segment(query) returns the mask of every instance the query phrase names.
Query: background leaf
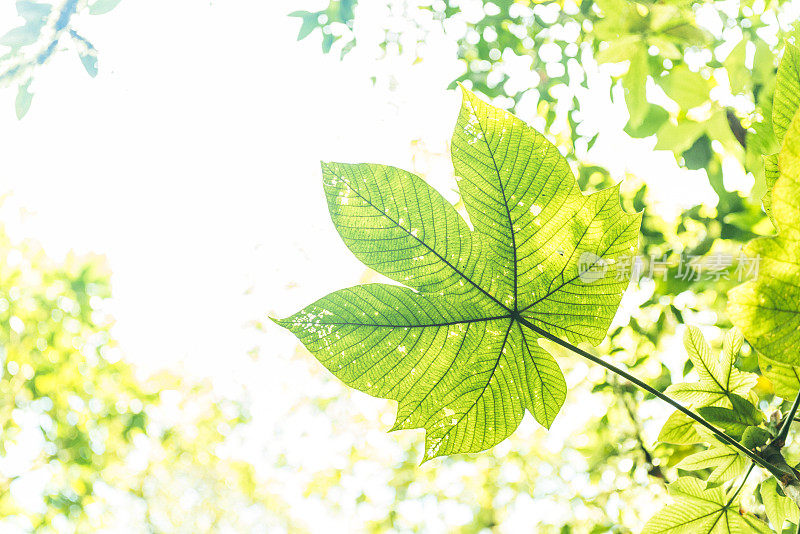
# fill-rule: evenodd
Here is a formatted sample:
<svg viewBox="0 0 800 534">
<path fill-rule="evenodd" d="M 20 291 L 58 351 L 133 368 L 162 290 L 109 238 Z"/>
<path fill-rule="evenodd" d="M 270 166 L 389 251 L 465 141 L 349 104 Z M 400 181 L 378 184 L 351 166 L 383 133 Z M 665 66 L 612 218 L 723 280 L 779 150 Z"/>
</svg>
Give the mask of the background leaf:
<svg viewBox="0 0 800 534">
<path fill-rule="evenodd" d="M 728 312 L 733 323 L 739 327 L 752 345 L 770 359 L 788 365 L 800 365 L 800 289 L 797 284 L 800 267 L 800 202 L 800 118 L 796 116 L 786 134 L 779 157 L 780 176 L 777 180 L 772 195 L 772 216 L 778 231 L 777 237 L 755 239 L 746 248 L 747 255 L 759 259 L 758 277 L 735 288 L 729 294 Z"/>
</svg>

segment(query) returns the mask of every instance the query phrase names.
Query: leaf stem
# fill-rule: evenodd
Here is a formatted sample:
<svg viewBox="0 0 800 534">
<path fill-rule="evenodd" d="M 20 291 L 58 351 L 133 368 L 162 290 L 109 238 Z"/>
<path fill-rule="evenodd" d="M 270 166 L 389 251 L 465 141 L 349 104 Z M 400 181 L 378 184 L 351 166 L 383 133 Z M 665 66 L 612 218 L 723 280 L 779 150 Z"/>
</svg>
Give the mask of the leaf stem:
<svg viewBox="0 0 800 534">
<path fill-rule="evenodd" d="M 800 391 L 798 393 L 788 415 L 784 420 L 774 441 L 781 444 L 781 447 L 785 442 L 787 437 L 792 423 L 800 405 Z"/>
<path fill-rule="evenodd" d="M 615 389 L 617 390 L 617 394 L 621 400 L 632 424 L 634 431 L 634 436 L 641 451 L 644 457 L 647 468 L 648 474 L 652 476 L 660 479 L 665 483 L 669 483 L 667 478 L 659 466 L 655 463 L 652 455 L 648 449 L 642 437 L 642 430 L 634 409 L 631 405 L 630 399 L 627 393 L 621 390 L 618 380 L 614 379 Z"/>
<path fill-rule="evenodd" d="M 737 489 L 732 495 L 726 504 L 726 508 L 730 506 L 741 491 L 746 483 L 747 479 L 754 468 L 756 464 L 755 463 L 751 463 L 748 469 L 743 478 L 741 483 Z"/>
<path fill-rule="evenodd" d="M 735 448 L 748 457 L 755 463 L 773 473 L 772 466 L 764 460 L 756 453 L 715 427 L 703 418 L 682 405 L 667 395 L 659 391 L 617 366 L 585 351 L 558 337 L 540 328 L 521 316 L 514 317 L 521 323 L 538 334 L 603 367 L 624 378 L 640 388 L 667 403 L 710 431 L 721 440 Z"/>
</svg>

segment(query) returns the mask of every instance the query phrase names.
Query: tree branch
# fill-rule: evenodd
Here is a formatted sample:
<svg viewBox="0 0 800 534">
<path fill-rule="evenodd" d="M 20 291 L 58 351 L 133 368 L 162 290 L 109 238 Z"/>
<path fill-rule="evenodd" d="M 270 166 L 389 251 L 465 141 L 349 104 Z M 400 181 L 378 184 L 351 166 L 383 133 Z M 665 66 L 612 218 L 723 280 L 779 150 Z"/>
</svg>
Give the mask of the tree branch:
<svg viewBox="0 0 800 534">
<path fill-rule="evenodd" d="M 751 463 L 741 482 L 741 483 L 737 489 L 732 495 L 726 504 L 726 508 L 730 506 L 743 488 L 748 478 L 756 464 L 755 463 Z"/>
<path fill-rule="evenodd" d="M 772 443 L 781 448 L 784 445 L 792 423 L 797 413 L 800 402 L 800 391 L 798 393 L 788 415 L 783 421 L 780 427 L 778 434 Z"/>
<path fill-rule="evenodd" d="M 614 365 L 577 347 L 566 341 L 536 326 L 526 319 L 516 314 L 515 318 L 521 323 L 538 334 L 603 367 L 624 378 L 643 390 L 655 396 L 670 405 L 713 433 L 718 438 L 747 456 L 755 463 L 774 474 L 782 472 L 763 459 L 760 455 L 744 446 L 734 439 L 715 427 L 703 418 L 682 405 L 670 397 L 650 386 L 629 373 Z"/>
<path fill-rule="evenodd" d="M 654 460 L 652 455 L 646 446 L 642 437 L 642 431 L 634 409 L 629 401 L 628 395 L 624 392 L 619 392 L 620 397 L 634 428 L 634 435 L 637 442 L 638 446 L 644 457 L 648 475 L 661 479 L 665 483 L 669 482 L 667 478 L 659 466 L 655 465 Z"/>
</svg>

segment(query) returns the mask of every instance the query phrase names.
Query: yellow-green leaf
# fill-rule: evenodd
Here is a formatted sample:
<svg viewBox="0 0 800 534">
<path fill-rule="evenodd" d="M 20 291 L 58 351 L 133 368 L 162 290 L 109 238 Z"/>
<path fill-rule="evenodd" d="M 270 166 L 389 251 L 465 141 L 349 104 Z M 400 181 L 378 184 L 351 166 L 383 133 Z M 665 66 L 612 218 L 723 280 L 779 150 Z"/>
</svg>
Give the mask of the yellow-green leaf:
<svg viewBox="0 0 800 534">
<path fill-rule="evenodd" d="M 776 362 L 760 354 L 758 356 L 759 367 L 763 376 L 771 381 L 775 394 L 784 399 L 789 400 L 795 398 L 800 388 L 800 368 L 793 366 Z"/>
<path fill-rule="evenodd" d="M 720 357 L 713 355 L 700 330 L 693 326 L 687 326 L 684 336 L 684 344 L 699 376 L 699 381 L 672 384 L 667 388 L 666 393 L 697 408 L 707 406 L 732 407 L 730 399 L 733 394 L 747 399 L 758 380 L 757 375 L 740 371 L 734 367 L 736 354 L 741 346 L 740 334 L 734 333 L 726 337 L 726 342 Z"/>
<path fill-rule="evenodd" d="M 778 161 L 780 174 L 775 184 L 771 197 L 771 213 L 778 232 L 776 237 L 754 239 L 744 248 L 747 255 L 758 260 L 758 277 L 735 288 L 729 292 L 728 313 L 732 322 L 740 328 L 749 342 L 760 352 L 772 360 L 789 365 L 800 365 L 800 278 L 800 118 L 796 115 L 785 135 Z"/>
<path fill-rule="evenodd" d="M 641 215 L 624 213 L 619 203 L 618 186 L 584 196 L 562 153 L 543 136 L 511 114 L 487 104 L 466 89 L 451 146 L 459 192 L 474 230 L 436 190 L 411 173 L 383 165 L 323 163 L 323 183 L 332 220 L 345 244 L 366 265 L 402 285 L 372 284 L 336 291 L 277 323 L 291 330 L 327 369 L 346 383 L 373 396 L 397 400 L 398 411 L 394 429 L 426 429 L 425 458 L 462 452 L 477 452 L 494 446 L 515 431 L 527 409 L 543 425 L 549 428 L 564 401 L 567 387 L 557 362 L 537 342 L 543 336 L 562 337 L 573 343 L 599 343 L 605 336 L 628 281 L 607 267 L 636 252 Z"/>
<path fill-rule="evenodd" d="M 782 532 L 784 523 L 787 518 L 796 524 L 800 516 L 800 512 L 792 500 L 779 492 L 778 481 L 773 477 L 762 482 L 760 486 L 760 492 L 765 508 L 766 515 L 772 525 L 778 532 Z"/>
<path fill-rule="evenodd" d="M 657 439 L 661 442 L 675 444 L 691 444 L 698 443 L 702 441 L 700 434 L 694 428 L 695 421 L 683 413 L 675 410 L 670 416 L 665 423 Z"/>
<path fill-rule="evenodd" d="M 670 493 L 675 501 L 655 514 L 644 527 L 642 534 L 733 534 L 772 533 L 767 525 L 749 513 L 740 513 L 740 496 L 734 497 L 724 491 L 722 487 L 706 488 L 703 481 L 690 477 L 681 477 L 669 486 Z"/>
<path fill-rule="evenodd" d="M 800 48 L 787 41 L 776 75 L 776 82 L 772 112 L 772 121 L 775 134 L 779 143 L 783 141 L 785 135 L 800 104 Z"/>
<path fill-rule="evenodd" d="M 692 71 L 685 65 L 682 64 L 675 67 L 664 77 L 657 80 L 667 95 L 679 105 L 682 109 L 687 110 L 698 106 L 708 101 L 711 83 L 700 74 Z"/>
</svg>

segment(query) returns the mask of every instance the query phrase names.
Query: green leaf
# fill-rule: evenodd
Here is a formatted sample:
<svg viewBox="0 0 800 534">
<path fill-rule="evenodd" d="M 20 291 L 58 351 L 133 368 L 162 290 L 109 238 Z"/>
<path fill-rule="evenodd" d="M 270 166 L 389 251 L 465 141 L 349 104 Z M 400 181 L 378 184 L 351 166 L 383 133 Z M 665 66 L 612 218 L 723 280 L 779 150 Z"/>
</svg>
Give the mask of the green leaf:
<svg viewBox="0 0 800 534">
<path fill-rule="evenodd" d="M 693 170 L 701 169 L 707 166 L 713 155 L 711 144 L 711 141 L 708 136 L 704 134 L 697 138 L 691 147 L 682 154 L 686 168 Z"/>
<path fill-rule="evenodd" d="M 615 63 L 633 59 L 640 49 L 644 48 L 641 36 L 637 35 L 624 35 L 618 39 L 611 41 L 607 47 L 597 53 L 595 57 L 598 63 Z"/>
<path fill-rule="evenodd" d="M 760 486 L 760 492 L 767 516 L 774 529 L 781 533 L 785 520 L 787 519 L 796 524 L 800 518 L 800 512 L 792 500 L 779 492 L 778 481 L 773 477 L 770 478 L 762 482 Z"/>
<path fill-rule="evenodd" d="M 488 105 L 466 90 L 452 142 L 452 153 L 459 191 L 472 226 L 435 190 L 413 174 L 391 167 L 369 164 L 323 163 L 323 183 L 332 220 L 345 244 L 366 265 L 403 286 L 373 284 L 337 291 L 277 323 L 291 330 L 332 373 L 351 386 L 375 396 L 398 400 L 398 415 L 393 429 L 425 428 L 426 434 L 425 460 L 444 454 L 482 451 L 500 442 L 516 429 L 526 409 L 543 425 L 549 428 L 564 401 L 567 387 L 557 362 L 537 343 L 543 332 L 578 342 L 599 343 L 604 337 L 628 281 L 607 267 L 635 253 L 641 214 L 625 214 L 619 203 L 617 186 L 584 196 L 565 159 L 546 138 L 507 112 Z"/>
<path fill-rule="evenodd" d="M 651 104 L 648 107 L 647 113 L 639 125 L 635 126 L 628 121 L 623 131 L 632 137 L 639 138 L 647 137 L 656 134 L 662 126 L 666 123 L 669 118 L 668 112 L 659 106 Z"/>
<path fill-rule="evenodd" d="M 31 82 L 30 78 L 28 81 L 18 86 L 18 90 L 15 102 L 15 110 L 17 118 L 21 119 L 26 115 L 30 108 L 33 98 L 33 94 L 28 90 Z"/>
<path fill-rule="evenodd" d="M 663 427 L 657 439 L 661 442 L 681 445 L 684 444 L 692 444 L 701 442 L 703 439 L 694 427 L 695 421 L 683 413 L 675 410 L 669 417 Z"/>
<path fill-rule="evenodd" d="M 752 77 L 750 70 L 745 66 L 746 54 L 746 46 L 749 39 L 743 38 L 732 50 L 727 57 L 723 64 L 727 72 L 731 91 L 734 94 L 743 93 L 746 89 Z"/>
<path fill-rule="evenodd" d="M 675 467 L 685 470 L 697 470 L 714 468 L 707 480 L 708 483 L 713 484 L 721 483 L 740 475 L 748 465 L 748 459 L 736 449 L 729 445 L 710 437 L 712 444 L 708 449 L 688 456 L 679 462 Z"/>
<path fill-rule="evenodd" d="M 690 477 L 682 477 L 669 485 L 669 490 L 675 502 L 667 506 L 654 515 L 644 527 L 642 534 L 729 534 L 772 533 L 767 525 L 751 514 L 739 512 L 740 502 L 739 497 L 733 498 L 720 487 L 706 489 L 703 481 Z"/>
<path fill-rule="evenodd" d="M 339 36 L 336 36 L 330 33 L 323 33 L 322 46 L 323 53 L 329 53 L 335 41 L 339 39 Z"/>
<path fill-rule="evenodd" d="M 746 398 L 757 382 L 757 375 L 737 370 L 734 365 L 736 355 L 741 347 L 741 333 L 735 332 L 727 334 L 721 357 L 714 357 L 699 328 L 692 326 L 687 326 L 684 336 L 684 344 L 699 377 L 699 381 L 672 384 L 664 392 L 695 407 L 718 406 L 732 408 L 731 397 L 735 395 Z"/>
<path fill-rule="evenodd" d="M 763 196 L 762 201 L 765 211 L 773 221 L 772 216 L 772 191 L 778 178 L 780 173 L 779 171 L 778 158 L 777 154 L 773 154 L 769 155 L 763 156 L 765 173 L 765 179 L 767 190 Z"/>
<path fill-rule="evenodd" d="M 779 175 L 771 194 L 771 215 L 778 232 L 778 236 L 753 240 L 745 247 L 745 255 L 758 260 L 758 277 L 729 291 L 728 314 L 732 322 L 742 330 L 752 346 L 770 359 L 788 365 L 800 365 L 800 269 L 800 196 L 800 119 L 796 116 L 786 133 L 779 156 Z"/>
<path fill-rule="evenodd" d="M 744 432 L 742 436 L 741 443 L 749 449 L 753 449 L 761 447 L 767 444 L 773 436 L 766 429 L 755 426 L 749 426 Z"/>
<path fill-rule="evenodd" d="M 771 381 L 775 394 L 784 399 L 789 400 L 794 399 L 800 389 L 800 368 L 773 361 L 760 354 L 758 356 L 759 367 L 763 376 Z"/>
<path fill-rule="evenodd" d="M 772 115 L 773 128 L 779 144 L 783 141 L 785 135 L 800 104 L 800 48 L 790 42 L 786 42 L 783 55 L 780 62 L 776 76 Z"/>
<path fill-rule="evenodd" d="M 657 143 L 655 147 L 656 150 L 671 150 L 677 155 L 681 155 L 690 148 L 694 143 L 704 132 L 706 128 L 706 124 L 688 120 L 684 120 L 676 125 L 669 121 L 664 122 L 657 132 Z"/>
<path fill-rule="evenodd" d="M 293 17 L 302 18 L 302 23 L 297 38 L 298 41 L 302 40 L 309 36 L 316 28 L 320 27 L 318 22 L 320 14 L 315 12 L 315 13 L 304 11 L 295 11 L 288 16 Z"/>
<path fill-rule="evenodd" d="M 680 59 L 682 58 L 682 54 L 679 48 L 669 38 L 656 35 L 648 36 L 648 44 L 658 48 L 660 56 L 673 60 Z"/>
<path fill-rule="evenodd" d="M 115 8 L 120 4 L 121 0 L 97 0 L 89 5 L 89 13 L 93 15 L 99 15 L 104 14 L 109 12 Z"/>
<path fill-rule="evenodd" d="M 729 408 L 718 406 L 701 407 L 697 409 L 698 413 L 709 422 L 720 427 L 728 434 L 738 439 L 740 438 L 748 427 L 759 425 L 763 420 L 755 406 L 745 399 L 732 393 L 729 398 L 733 407 Z"/>
<path fill-rule="evenodd" d="M 753 64 L 753 78 L 755 83 L 767 83 L 774 80 L 776 56 L 764 40 L 756 40 Z"/>
<path fill-rule="evenodd" d="M 704 103 L 708 100 L 711 87 L 711 83 L 700 74 L 692 71 L 685 65 L 682 64 L 674 67 L 666 76 L 656 79 L 667 95 L 679 105 L 682 109 L 687 110 L 698 106 Z"/>
<path fill-rule="evenodd" d="M 634 127 L 639 126 L 646 117 L 649 106 L 646 96 L 646 83 L 649 73 L 648 58 L 649 56 L 647 50 L 644 46 L 637 46 L 630 60 L 630 64 L 629 69 L 623 78 L 623 82 L 625 99 L 630 115 L 629 123 Z"/>
</svg>

